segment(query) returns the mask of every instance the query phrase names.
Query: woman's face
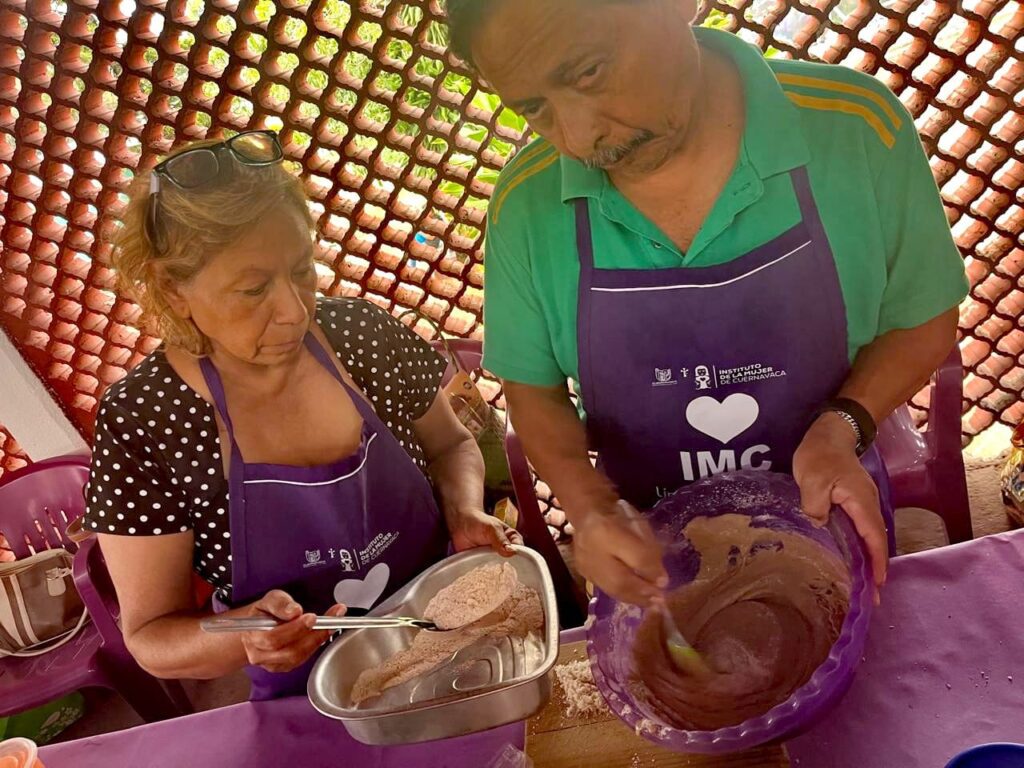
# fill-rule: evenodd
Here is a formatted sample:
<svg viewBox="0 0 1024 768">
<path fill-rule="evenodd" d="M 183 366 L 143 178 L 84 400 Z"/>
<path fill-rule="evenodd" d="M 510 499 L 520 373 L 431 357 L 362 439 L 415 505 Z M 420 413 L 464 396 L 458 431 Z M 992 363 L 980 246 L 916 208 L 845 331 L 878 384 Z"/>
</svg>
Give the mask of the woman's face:
<svg viewBox="0 0 1024 768">
<path fill-rule="evenodd" d="M 227 355 L 245 363 L 270 366 L 286 363 L 297 355 L 315 312 L 316 275 L 311 237 L 303 217 L 291 207 L 281 206 L 260 222 L 258 226 L 240 240 L 214 257 L 190 282 L 175 291 L 174 308 L 185 317 L 190 318 L 211 343 L 214 357 Z"/>
</svg>

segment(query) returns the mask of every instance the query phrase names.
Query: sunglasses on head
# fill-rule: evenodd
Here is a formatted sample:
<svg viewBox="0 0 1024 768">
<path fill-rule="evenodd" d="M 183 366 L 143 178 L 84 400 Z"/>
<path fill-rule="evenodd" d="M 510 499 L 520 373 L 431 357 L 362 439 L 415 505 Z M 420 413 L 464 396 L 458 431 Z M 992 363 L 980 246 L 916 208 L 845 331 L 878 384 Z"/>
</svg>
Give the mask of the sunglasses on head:
<svg viewBox="0 0 1024 768">
<path fill-rule="evenodd" d="M 282 161 L 284 156 L 277 134 L 269 130 L 246 131 L 217 144 L 189 149 L 161 162 L 154 167 L 150 177 L 150 189 L 145 226 L 147 236 L 158 253 L 166 252 L 166 239 L 158 221 L 159 197 L 163 179 L 178 187 L 185 190 L 198 188 L 223 178 L 232 171 L 231 159 L 242 165 L 256 167 L 271 165 Z"/>
</svg>

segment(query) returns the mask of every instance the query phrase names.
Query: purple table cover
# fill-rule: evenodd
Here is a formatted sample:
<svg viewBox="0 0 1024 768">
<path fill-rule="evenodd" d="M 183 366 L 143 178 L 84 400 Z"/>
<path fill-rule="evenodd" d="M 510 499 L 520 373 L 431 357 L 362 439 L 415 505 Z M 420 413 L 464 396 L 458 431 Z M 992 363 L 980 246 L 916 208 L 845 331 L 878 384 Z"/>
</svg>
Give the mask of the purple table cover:
<svg viewBox="0 0 1024 768">
<path fill-rule="evenodd" d="M 39 756 L 48 768 L 346 768 L 484 768 L 509 744 L 523 750 L 525 739 L 525 723 L 519 723 L 457 739 L 387 748 L 365 746 L 351 739 L 341 722 L 319 715 L 304 696 L 269 701 L 249 702 L 176 719 L 42 748 Z"/>
<path fill-rule="evenodd" d="M 1024 530 L 894 559 L 880 605 L 873 616 L 863 663 L 848 694 L 823 722 L 787 745 L 794 768 L 942 768 L 953 756 L 974 745 L 999 741 L 1024 742 Z"/>
<path fill-rule="evenodd" d="M 794 768 L 941 768 L 957 753 L 976 744 L 995 741 L 1024 741 L 1024 530 L 894 559 L 881 606 L 874 613 L 864 659 L 850 692 L 821 724 L 787 745 Z M 152 768 L 322 768 L 353 765 L 362 768 L 463 768 L 484 768 L 507 743 L 523 749 L 526 724 L 520 723 L 455 740 L 400 747 L 378 748 L 363 746 L 350 738 L 341 723 L 319 716 L 304 697 L 241 704 L 192 716 L 44 748 L 40 754 L 48 768 L 120 768 L 125 765 Z M 564 644 L 584 639 L 581 629 L 561 635 Z"/>
</svg>

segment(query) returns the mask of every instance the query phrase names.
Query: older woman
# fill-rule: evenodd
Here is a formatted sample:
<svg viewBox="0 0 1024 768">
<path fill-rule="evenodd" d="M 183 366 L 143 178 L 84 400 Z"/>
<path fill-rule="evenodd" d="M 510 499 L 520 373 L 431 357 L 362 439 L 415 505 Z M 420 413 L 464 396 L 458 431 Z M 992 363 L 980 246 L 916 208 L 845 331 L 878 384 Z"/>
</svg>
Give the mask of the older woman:
<svg viewBox="0 0 1024 768">
<path fill-rule="evenodd" d="M 281 166 L 282 151 L 274 133 L 259 131 L 240 134 L 224 142 L 202 142 L 177 152 L 135 183 L 113 259 L 125 292 L 136 297 L 166 344 L 105 393 L 98 415 L 85 526 L 98 534 L 118 595 L 127 645 L 141 665 L 159 677 L 211 678 L 248 666 L 255 699 L 300 692 L 327 633 L 311 629 L 315 613 L 342 614 L 348 605 L 366 609 L 445 555 L 450 540 L 456 550 L 488 545 L 507 555 L 519 537 L 483 511 L 483 463 L 472 437 L 456 419 L 438 386 L 445 365 L 424 342 L 385 312 L 364 300 L 317 298 L 311 220 L 300 183 Z M 195 605 L 192 570 L 212 585 L 229 616 L 271 615 L 283 622 L 276 630 L 235 635 L 204 634 L 198 624 L 208 613 Z"/>
</svg>

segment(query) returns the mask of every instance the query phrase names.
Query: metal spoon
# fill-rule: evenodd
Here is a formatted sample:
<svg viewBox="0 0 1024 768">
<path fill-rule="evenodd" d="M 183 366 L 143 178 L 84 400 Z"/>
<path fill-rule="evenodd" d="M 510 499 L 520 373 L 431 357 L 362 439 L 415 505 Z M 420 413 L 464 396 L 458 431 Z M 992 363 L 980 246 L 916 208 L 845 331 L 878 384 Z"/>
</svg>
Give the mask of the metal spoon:
<svg viewBox="0 0 1024 768">
<path fill-rule="evenodd" d="M 408 627 L 430 631 L 443 631 L 432 622 L 421 619 L 406 617 L 345 617 L 317 616 L 312 629 L 335 631 L 351 629 Z M 269 617 L 213 617 L 201 620 L 200 626 L 203 630 L 210 633 L 269 631 L 287 622 Z"/>
</svg>

